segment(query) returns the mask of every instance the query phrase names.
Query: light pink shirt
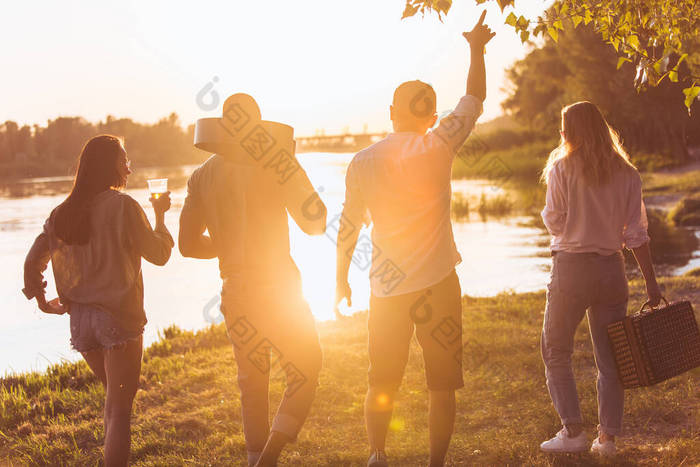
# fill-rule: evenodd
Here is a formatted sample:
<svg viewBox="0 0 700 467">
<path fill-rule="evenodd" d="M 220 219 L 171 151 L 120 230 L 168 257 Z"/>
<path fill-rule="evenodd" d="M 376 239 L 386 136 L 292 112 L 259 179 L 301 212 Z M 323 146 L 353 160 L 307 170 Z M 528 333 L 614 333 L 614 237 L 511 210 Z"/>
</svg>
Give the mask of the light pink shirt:
<svg viewBox="0 0 700 467">
<path fill-rule="evenodd" d="M 446 277 L 462 259 L 455 246 L 450 218 L 451 186 L 451 168 L 456 151 L 460 149 L 482 111 L 482 102 L 470 95 L 462 97 L 453 112 L 441 120 L 437 128 L 425 134 L 410 132 L 392 133 L 381 141 L 358 153 L 349 165 L 346 177 L 346 195 L 343 215 L 354 229 L 359 229 L 362 223 L 373 223 L 371 238 L 360 235 L 353 259 L 354 266 L 364 269 L 369 268 L 371 291 L 374 296 L 394 296 L 419 290 L 437 283 Z"/>
<path fill-rule="evenodd" d="M 559 161 L 554 166 L 549 175 L 546 198 L 546 204 L 541 214 L 548 231 L 552 234 L 551 249 L 555 251 L 582 252 L 593 252 L 605 255 L 610 255 L 624 248 L 636 248 L 649 241 L 647 216 L 642 197 L 641 179 L 636 169 L 630 168 L 618 171 L 609 183 L 601 186 L 588 186 L 582 176 L 575 174 L 572 166 L 564 161 Z"/>
</svg>

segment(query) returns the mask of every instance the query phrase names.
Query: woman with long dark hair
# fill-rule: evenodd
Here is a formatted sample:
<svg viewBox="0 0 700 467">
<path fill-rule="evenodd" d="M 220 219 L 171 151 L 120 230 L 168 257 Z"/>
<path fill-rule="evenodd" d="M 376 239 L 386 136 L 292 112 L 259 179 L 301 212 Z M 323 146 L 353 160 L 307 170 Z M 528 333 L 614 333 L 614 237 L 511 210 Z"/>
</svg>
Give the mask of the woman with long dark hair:
<svg viewBox="0 0 700 467">
<path fill-rule="evenodd" d="M 162 266 L 168 261 L 174 242 L 164 223 L 164 214 L 170 207 L 169 193 L 150 199 L 156 215 L 156 225 L 154 230 L 138 202 L 120 190 L 125 187 L 130 170 L 126 152 L 120 139 L 109 135 L 100 135 L 90 139 L 82 149 L 73 188 L 66 200 L 53 210 L 44 225 L 43 231 L 36 239 L 25 261 L 25 287 L 23 291 L 28 299 L 36 298 L 39 308 L 46 313 L 57 314 L 70 313 L 71 346 L 83 355 L 88 365 L 106 388 L 104 420 L 105 436 L 104 456 L 106 466 L 122 466 L 127 464 L 130 450 L 130 420 L 133 400 L 138 386 L 142 352 L 142 335 L 146 319 L 143 303 L 142 257 L 154 264 Z M 51 261 L 59 298 L 46 301 L 43 272 Z"/>
</svg>

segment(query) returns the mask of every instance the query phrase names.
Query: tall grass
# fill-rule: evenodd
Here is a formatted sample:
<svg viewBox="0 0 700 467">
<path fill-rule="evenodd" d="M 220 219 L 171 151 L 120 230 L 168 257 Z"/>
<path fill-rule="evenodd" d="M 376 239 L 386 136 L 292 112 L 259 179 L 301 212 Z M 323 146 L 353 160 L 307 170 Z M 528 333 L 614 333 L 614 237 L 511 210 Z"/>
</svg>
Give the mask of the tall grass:
<svg viewBox="0 0 700 467">
<path fill-rule="evenodd" d="M 508 215 L 512 213 L 514 206 L 513 202 L 508 194 L 499 194 L 494 196 L 488 197 L 483 193 L 482 193 L 480 198 L 478 210 L 479 214 L 484 218 L 489 216 L 500 217 Z"/>
<path fill-rule="evenodd" d="M 469 218 L 470 210 L 470 205 L 468 200 L 462 194 L 458 193 L 453 196 L 451 203 L 451 208 L 452 216 L 456 219 L 461 220 L 465 220 Z"/>
</svg>

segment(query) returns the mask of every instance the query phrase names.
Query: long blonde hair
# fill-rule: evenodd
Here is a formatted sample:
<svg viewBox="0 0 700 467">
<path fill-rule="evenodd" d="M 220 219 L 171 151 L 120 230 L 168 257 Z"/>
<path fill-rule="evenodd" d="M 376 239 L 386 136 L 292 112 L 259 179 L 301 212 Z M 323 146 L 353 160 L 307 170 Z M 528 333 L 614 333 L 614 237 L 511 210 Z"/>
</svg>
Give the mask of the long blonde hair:
<svg viewBox="0 0 700 467">
<path fill-rule="evenodd" d="M 551 152 L 542 173 L 541 181 L 546 184 L 550 173 L 555 164 L 560 161 L 570 162 L 577 173 L 582 174 L 586 183 L 595 186 L 603 185 L 612 179 L 613 175 L 620 170 L 627 168 L 635 169 L 627 153 L 621 144 L 619 136 L 609 125 L 596 105 L 587 101 L 581 101 L 562 108 L 562 137 L 559 146 Z"/>
</svg>

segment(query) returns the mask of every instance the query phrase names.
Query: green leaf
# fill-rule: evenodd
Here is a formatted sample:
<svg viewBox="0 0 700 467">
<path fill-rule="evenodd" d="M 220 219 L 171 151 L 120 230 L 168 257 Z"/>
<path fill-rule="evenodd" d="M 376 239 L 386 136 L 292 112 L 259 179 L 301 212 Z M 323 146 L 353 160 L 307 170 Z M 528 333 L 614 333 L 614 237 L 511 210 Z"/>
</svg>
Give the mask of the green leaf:
<svg viewBox="0 0 700 467">
<path fill-rule="evenodd" d="M 619 69 L 620 69 L 625 62 L 631 62 L 631 60 L 629 58 L 625 57 L 619 57 L 618 60 L 616 68 Z"/>
<path fill-rule="evenodd" d="M 636 50 L 639 50 L 640 43 L 638 37 L 635 35 L 630 35 L 626 37 L 626 42 L 632 47 Z"/>
<path fill-rule="evenodd" d="M 512 12 L 510 12 L 505 21 L 505 24 L 507 24 L 514 27 L 517 23 L 517 16 Z"/>
<path fill-rule="evenodd" d="M 518 18 L 517 23 L 519 29 L 524 30 L 528 28 L 529 26 L 530 21 L 523 16 L 522 15 Z"/>
<path fill-rule="evenodd" d="M 573 24 L 575 28 L 583 21 L 583 17 L 579 15 L 573 15 L 571 19 Z"/>
<path fill-rule="evenodd" d="M 558 19 L 553 23 L 553 27 L 559 29 L 559 30 L 563 30 L 564 29 L 562 21 Z"/>
<path fill-rule="evenodd" d="M 677 71 L 680 65 L 688 56 L 688 55 L 689 54 L 685 53 L 681 55 L 673 69 L 675 71 Z"/>
<path fill-rule="evenodd" d="M 558 40 L 558 31 L 557 29 L 552 27 L 548 27 L 547 30 L 547 31 L 554 41 L 557 42 Z"/>
<path fill-rule="evenodd" d="M 521 42 L 524 43 L 528 40 L 530 34 L 529 31 L 525 30 L 522 30 L 520 33 Z"/>
<path fill-rule="evenodd" d="M 620 41 L 618 37 L 614 36 L 609 39 L 610 43 L 612 44 L 616 51 L 619 51 L 619 45 Z"/>
<path fill-rule="evenodd" d="M 564 15 L 568 12 L 569 8 L 569 6 L 567 3 L 563 3 L 559 11 L 560 15 Z"/>
<path fill-rule="evenodd" d="M 672 71 L 669 71 L 668 76 L 671 82 L 678 82 L 678 72 L 674 70 L 670 70 Z"/>
<path fill-rule="evenodd" d="M 688 88 L 683 89 L 683 93 L 684 93 L 686 97 L 685 102 L 685 106 L 690 110 L 691 106 L 697 97 L 700 93 L 700 86 L 694 84 L 694 85 Z"/>
<path fill-rule="evenodd" d="M 629 24 L 632 22 L 633 18 L 633 16 L 631 12 L 629 11 L 627 11 L 624 17 L 624 23 Z"/>
<path fill-rule="evenodd" d="M 586 9 L 585 11 L 584 18 L 584 24 L 587 25 L 593 20 L 593 16 L 590 10 Z"/>
</svg>

